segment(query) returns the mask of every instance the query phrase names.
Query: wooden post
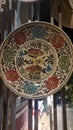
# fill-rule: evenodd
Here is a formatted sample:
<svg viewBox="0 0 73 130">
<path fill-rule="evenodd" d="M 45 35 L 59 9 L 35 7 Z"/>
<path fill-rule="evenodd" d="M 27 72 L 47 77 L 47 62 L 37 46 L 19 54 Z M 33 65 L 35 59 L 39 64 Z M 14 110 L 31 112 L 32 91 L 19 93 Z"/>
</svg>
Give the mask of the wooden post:
<svg viewBox="0 0 73 130">
<path fill-rule="evenodd" d="M 40 10 L 39 12 L 40 1 L 38 1 L 34 3 L 33 1 L 34 10 L 34 14 L 33 21 L 38 20 L 39 20 Z"/>
<path fill-rule="evenodd" d="M 62 0 L 59 0 L 58 13 L 59 24 L 58 22 L 59 29 L 60 27 L 62 30 Z"/>
<path fill-rule="evenodd" d="M 52 130 L 52 107 L 53 106 L 49 105 L 50 117 L 50 130 Z"/>
<path fill-rule="evenodd" d="M 10 93 L 10 99 L 11 97 L 10 101 L 11 99 L 10 112 L 10 124 L 9 127 L 10 125 L 10 130 L 16 130 L 16 95 L 11 92 Z"/>
<path fill-rule="evenodd" d="M 3 96 L 2 85 L 2 81 L 0 77 L 0 130 L 1 130 L 2 126 L 2 120 L 3 108 Z"/>
<path fill-rule="evenodd" d="M 32 100 L 30 98 L 28 101 L 28 130 L 32 130 Z"/>
<path fill-rule="evenodd" d="M 5 94 L 4 92 L 5 96 L 4 94 L 3 108 L 3 119 L 2 126 L 2 130 L 8 130 L 8 122 L 9 110 L 9 89 L 8 88 L 4 88 L 5 90 Z M 5 87 L 5 86 L 4 85 L 4 87 Z"/>
<path fill-rule="evenodd" d="M 61 97 L 62 109 L 62 120 L 63 126 L 63 130 L 67 130 L 67 123 L 66 110 L 66 106 L 65 93 L 65 88 L 64 86 L 61 90 Z"/>
<path fill-rule="evenodd" d="M 1 31 L 0 33 L 0 46 L 1 44 Z M 1 82 L 1 81 L 0 80 L 0 82 Z"/>
<path fill-rule="evenodd" d="M 38 100 L 35 100 L 35 116 L 34 117 L 35 121 L 35 125 L 34 130 L 38 130 Z"/>
<path fill-rule="evenodd" d="M 54 94 L 53 97 L 53 105 L 54 117 L 54 130 L 57 130 L 57 111 L 56 98 L 56 94 Z"/>
</svg>

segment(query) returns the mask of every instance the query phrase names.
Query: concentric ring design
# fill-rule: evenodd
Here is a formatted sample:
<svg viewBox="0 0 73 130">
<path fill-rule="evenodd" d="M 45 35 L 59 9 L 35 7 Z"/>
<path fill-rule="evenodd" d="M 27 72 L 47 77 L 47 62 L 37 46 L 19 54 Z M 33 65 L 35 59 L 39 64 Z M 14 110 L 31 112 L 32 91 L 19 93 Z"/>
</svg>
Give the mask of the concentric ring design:
<svg viewBox="0 0 73 130">
<path fill-rule="evenodd" d="M 46 79 L 47 78 L 54 74 L 55 71 L 57 66 L 57 60 L 58 60 L 55 49 L 52 45 L 48 43 L 43 40 L 37 39 L 36 38 L 34 42 L 34 40 L 26 42 L 25 44 L 20 47 L 22 48 L 19 48 L 16 58 L 16 67 L 18 71 L 18 73 L 20 73 L 23 77 L 25 81 L 25 79 L 28 80 L 35 82 L 39 82 Z"/>
<path fill-rule="evenodd" d="M 73 56 L 72 44 L 69 38 L 62 30 L 55 26 L 49 23 L 45 22 L 30 22 L 32 23 L 28 23 L 21 26 L 9 34 L 8 36 L 3 43 L 1 47 L 0 53 L 1 61 L 0 65 L 1 67 L 1 76 L 4 82 L 9 89 L 17 95 L 27 98 L 36 99 L 43 98 L 50 95 L 51 94 L 53 94 L 62 88 L 66 83 L 70 77 L 72 72 L 73 60 L 72 56 Z"/>
</svg>

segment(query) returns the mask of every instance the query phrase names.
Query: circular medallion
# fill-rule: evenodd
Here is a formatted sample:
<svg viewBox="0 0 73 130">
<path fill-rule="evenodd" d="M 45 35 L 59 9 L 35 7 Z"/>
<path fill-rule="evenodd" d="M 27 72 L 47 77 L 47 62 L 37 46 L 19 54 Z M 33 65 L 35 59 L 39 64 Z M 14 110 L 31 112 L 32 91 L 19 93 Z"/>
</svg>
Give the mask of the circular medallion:
<svg viewBox="0 0 73 130">
<path fill-rule="evenodd" d="M 28 23 L 21 26 L 9 34 L 8 36 L 3 43 L 1 47 L 0 54 L 1 59 L 0 63 L 1 69 L 0 68 L 1 74 L 1 76 L 4 82 L 9 89 L 17 95 L 21 96 L 25 98 L 36 99 L 43 98 L 50 95 L 51 94 L 53 94 L 62 88 L 66 83 L 70 77 L 72 72 L 73 60 L 72 56 L 73 56 L 72 44 L 69 38 L 62 30 L 55 26 L 49 23 L 45 22 L 30 22 L 32 23 Z"/>
<path fill-rule="evenodd" d="M 16 67 L 21 76 L 23 76 L 24 79 L 29 80 L 35 82 L 39 82 L 43 80 L 47 80 L 45 79 L 49 77 L 55 72 L 57 66 L 57 62 L 58 58 L 55 50 L 53 46 L 47 42 L 43 41 L 45 40 L 36 39 L 35 40 L 29 41 L 25 43 L 25 44 L 20 47 L 17 53 L 16 60 Z"/>
</svg>

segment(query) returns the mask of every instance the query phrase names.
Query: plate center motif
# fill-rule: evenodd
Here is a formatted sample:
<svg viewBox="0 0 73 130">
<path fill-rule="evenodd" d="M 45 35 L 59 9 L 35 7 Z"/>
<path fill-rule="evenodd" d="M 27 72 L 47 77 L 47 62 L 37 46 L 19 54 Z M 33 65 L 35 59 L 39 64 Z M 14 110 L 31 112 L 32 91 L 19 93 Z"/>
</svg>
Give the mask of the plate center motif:
<svg viewBox="0 0 73 130">
<path fill-rule="evenodd" d="M 41 82 L 39 81 L 44 80 L 49 77 L 52 76 L 56 69 L 57 65 L 57 55 L 54 47 L 46 41 L 39 39 L 35 39 L 37 40 L 33 40 L 25 42 L 24 45 L 21 46 L 18 51 L 16 57 L 16 67 L 18 72 L 24 79 L 29 80 L 35 82 Z"/>
</svg>

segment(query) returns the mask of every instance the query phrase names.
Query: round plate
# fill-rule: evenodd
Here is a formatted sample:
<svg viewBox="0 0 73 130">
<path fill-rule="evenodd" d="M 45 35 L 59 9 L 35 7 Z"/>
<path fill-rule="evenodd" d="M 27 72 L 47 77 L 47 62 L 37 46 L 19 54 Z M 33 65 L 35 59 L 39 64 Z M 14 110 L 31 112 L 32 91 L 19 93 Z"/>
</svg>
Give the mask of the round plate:
<svg viewBox="0 0 73 130">
<path fill-rule="evenodd" d="M 72 44 L 69 38 L 68 37 L 62 30 L 55 26 L 49 23 L 45 22 L 33 22 L 31 23 L 27 23 L 21 26 L 9 34 L 8 36 L 3 43 L 1 47 L 0 55 L 1 57 L 1 76 L 4 82 L 9 89 L 17 95 L 21 96 L 25 98 L 38 99 L 43 98 L 50 95 L 51 94 L 53 94 L 62 88 L 66 83 L 70 77 L 70 76 L 72 72 L 72 65 L 73 61 L 72 56 L 73 56 L 72 49 Z"/>
</svg>

